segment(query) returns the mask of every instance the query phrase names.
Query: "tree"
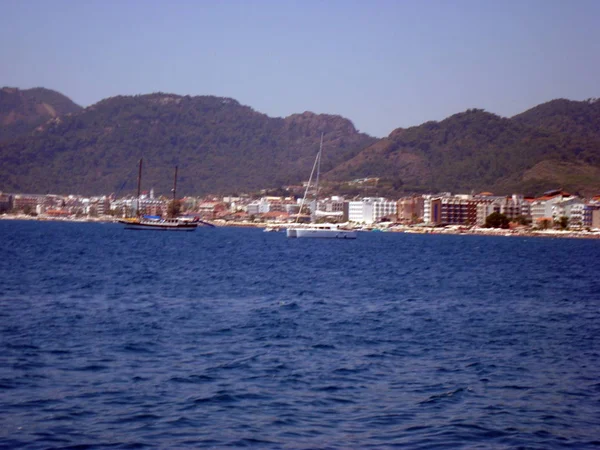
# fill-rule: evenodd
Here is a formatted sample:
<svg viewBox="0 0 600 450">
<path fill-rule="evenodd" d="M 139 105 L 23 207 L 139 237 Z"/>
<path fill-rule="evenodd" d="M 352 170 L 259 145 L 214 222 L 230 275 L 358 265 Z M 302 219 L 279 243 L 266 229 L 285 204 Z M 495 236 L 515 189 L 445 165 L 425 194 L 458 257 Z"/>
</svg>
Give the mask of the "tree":
<svg viewBox="0 0 600 450">
<path fill-rule="evenodd" d="M 181 210 L 181 202 L 178 200 L 173 199 L 170 203 L 169 203 L 167 211 L 168 217 L 177 217 L 179 214 Z"/>
<path fill-rule="evenodd" d="M 569 222 L 569 218 L 566 216 L 561 216 L 557 222 L 561 229 L 564 230 L 568 228 Z"/>
<path fill-rule="evenodd" d="M 514 221 L 522 225 L 526 226 L 531 224 L 531 220 L 528 218 L 522 215 L 518 215 L 520 216 L 515 217 Z"/>
<path fill-rule="evenodd" d="M 505 229 L 509 227 L 509 220 L 507 216 L 498 212 L 495 212 L 486 217 L 485 226 L 487 228 L 501 228 Z"/>
<path fill-rule="evenodd" d="M 550 220 L 546 218 L 545 218 L 540 221 L 538 226 L 539 226 L 540 229 L 545 230 L 549 228 L 550 226 Z"/>
</svg>

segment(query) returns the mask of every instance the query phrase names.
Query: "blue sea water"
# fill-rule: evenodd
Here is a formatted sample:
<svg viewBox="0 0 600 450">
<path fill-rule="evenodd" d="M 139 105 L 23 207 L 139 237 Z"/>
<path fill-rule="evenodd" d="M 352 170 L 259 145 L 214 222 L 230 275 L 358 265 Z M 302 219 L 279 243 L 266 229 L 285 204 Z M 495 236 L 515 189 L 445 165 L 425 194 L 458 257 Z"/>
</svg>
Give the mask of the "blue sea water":
<svg viewBox="0 0 600 450">
<path fill-rule="evenodd" d="M 240 447 L 300 449 L 393 448 L 594 448 L 600 446 L 600 241 L 538 238 L 361 233 L 356 241 L 286 239 L 285 233 L 263 233 L 260 229 L 202 228 L 193 233 L 134 232 L 109 224 L 0 221 L 0 448 L 223 448 Z"/>
</svg>

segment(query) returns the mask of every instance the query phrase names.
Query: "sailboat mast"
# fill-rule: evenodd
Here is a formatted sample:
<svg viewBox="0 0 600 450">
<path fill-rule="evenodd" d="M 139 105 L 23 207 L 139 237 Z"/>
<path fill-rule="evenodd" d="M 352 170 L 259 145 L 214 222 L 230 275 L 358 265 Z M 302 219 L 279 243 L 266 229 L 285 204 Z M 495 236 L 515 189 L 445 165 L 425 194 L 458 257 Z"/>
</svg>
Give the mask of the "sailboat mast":
<svg viewBox="0 0 600 450">
<path fill-rule="evenodd" d="M 176 199 L 177 180 L 178 168 L 178 166 L 175 166 L 174 182 L 172 192 L 173 190 L 173 201 L 177 200 Z"/>
<path fill-rule="evenodd" d="M 137 196 L 139 200 L 141 193 L 141 185 L 142 169 L 143 159 L 140 159 L 139 161 L 139 165 L 137 190 Z"/>
<path fill-rule="evenodd" d="M 322 131 L 321 135 L 319 151 L 318 156 L 317 171 L 316 175 L 315 194 L 315 213 L 318 208 L 319 185 L 320 169 L 322 152 L 323 142 L 323 133 Z"/>
<path fill-rule="evenodd" d="M 302 210 L 304 205 L 310 188 L 314 173 L 317 167 L 319 161 L 320 155 L 320 149 L 318 153 L 314 163 L 312 169 L 305 191 L 303 198 L 300 205 L 300 209 L 296 217 L 296 219 L 294 223 L 297 223 L 302 212 Z"/>
<path fill-rule="evenodd" d="M 137 202 L 136 215 L 140 217 L 140 208 L 141 186 L 142 168 L 143 160 L 144 159 L 140 158 L 139 163 L 138 179 L 137 192 Z"/>
</svg>

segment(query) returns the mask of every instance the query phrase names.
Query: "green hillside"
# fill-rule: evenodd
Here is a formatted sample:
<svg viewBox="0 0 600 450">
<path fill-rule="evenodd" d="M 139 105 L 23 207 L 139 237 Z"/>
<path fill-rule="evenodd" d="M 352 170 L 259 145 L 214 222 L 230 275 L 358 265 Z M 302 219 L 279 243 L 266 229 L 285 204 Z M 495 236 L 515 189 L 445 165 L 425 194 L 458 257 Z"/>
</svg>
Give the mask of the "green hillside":
<svg viewBox="0 0 600 450">
<path fill-rule="evenodd" d="M 335 180 L 373 176 L 394 177 L 402 179 L 404 190 L 465 192 L 487 190 L 499 193 L 521 192 L 535 194 L 558 185 L 574 191 L 591 192 L 600 192 L 600 179 L 590 176 L 600 165 L 600 142 L 594 138 L 592 133 L 560 132 L 548 127 L 537 127 L 528 125 L 526 120 L 508 119 L 477 109 L 473 109 L 452 116 L 440 122 L 428 122 L 420 126 L 396 130 L 388 137 L 367 148 L 350 160 L 336 167 L 328 176 Z"/>
<path fill-rule="evenodd" d="M 132 97 L 120 96 L 104 100 L 78 113 L 59 117 L 37 129 L 34 133 L 0 146 L 0 191 L 13 191 L 97 194 L 115 192 L 122 194 L 133 191 L 136 185 L 137 160 L 144 157 L 144 189 L 154 188 L 157 193 L 170 193 L 173 166 L 179 165 L 179 190 L 182 194 L 227 193 L 279 186 L 307 179 L 318 148 L 321 132 L 325 133 L 325 153 L 322 170 L 327 170 L 352 157 L 365 147 L 375 142 L 375 138 L 357 132 L 351 122 L 338 116 L 303 113 L 284 118 L 271 118 L 231 99 L 210 96 L 194 97 L 158 93 Z"/>
<path fill-rule="evenodd" d="M 537 106 L 513 117 L 514 120 L 524 124 L 553 131 L 564 133 L 596 140 L 600 140 L 600 99 L 592 99 L 585 101 L 574 101 L 563 99 L 557 99 Z"/>
<path fill-rule="evenodd" d="M 143 189 L 168 194 L 171 189 L 173 166 L 179 166 L 179 190 L 180 194 L 233 193 L 296 184 L 308 178 L 322 131 L 325 136 L 322 172 L 325 188 L 352 195 L 363 194 L 400 195 L 407 192 L 429 192 L 442 191 L 465 192 L 489 190 L 499 194 L 517 192 L 534 195 L 557 186 L 573 192 L 596 194 L 600 191 L 600 102 L 596 100 L 577 102 L 560 99 L 544 103 L 512 118 L 503 118 L 479 109 L 471 109 L 438 122 L 428 122 L 416 127 L 395 130 L 386 138 L 379 140 L 358 132 L 350 121 L 339 116 L 304 113 L 282 118 L 272 118 L 228 98 L 205 96 L 192 97 L 160 93 L 109 98 L 82 110 L 61 94 L 43 89 L 21 91 L 4 87 L 0 99 L 1 130 L 9 139 L 0 144 L 0 191 L 12 192 L 104 194 L 114 192 L 120 195 L 135 192 L 137 161 L 144 157 Z M 346 181 L 366 177 L 377 177 L 380 181 L 363 189 Z"/>
</svg>

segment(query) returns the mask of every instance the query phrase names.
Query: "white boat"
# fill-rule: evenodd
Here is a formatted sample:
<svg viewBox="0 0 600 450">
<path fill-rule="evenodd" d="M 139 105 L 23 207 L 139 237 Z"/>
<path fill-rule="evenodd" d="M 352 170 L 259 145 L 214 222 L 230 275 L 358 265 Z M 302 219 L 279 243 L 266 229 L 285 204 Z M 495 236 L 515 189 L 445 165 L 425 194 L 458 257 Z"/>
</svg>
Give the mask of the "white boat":
<svg viewBox="0 0 600 450">
<path fill-rule="evenodd" d="M 264 228 L 263 232 L 278 232 L 280 231 L 279 227 L 268 227 Z"/>
<path fill-rule="evenodd" d="M 141 192 L 142 158 L 139 162 L 138 183 L 138 209 L 136 217 L 120 219 L 118 222 L 125 225 L 124 229 L 131 230 L 144 230 L 167 231 L 194 231 L 198 226 L 198 221 L 187 218 L 164 218 L 153 216 L 144 216 L 139 213 L 139 201 Z M 176 166 L 175 171 L 173 193 L 173 201 L 176 201 L 177 169 Z"/>
<path fill-rule="evenodd" d="M 323 223 L 313 223 L 304 225 L 296 223 L 299 217 L 305 202 L 308 192 L 310 188 L 313 176 L 316 169 L 315 196 L 314 202 L 315 210 L 312 215 L 314 220 L 317 216 L 322 215 L 320 211 L 316 210 L 318 207 L 318 188 L 323 141 L 323 134 L 322 132 L 319 150 L 306 188 L 305 193 L 300 206 L 300 210 L 295 223 L 286 229 L 286 236 L 289 238 L 324 238 L 347 239 L 357 239 L 357 231 L 346 229 L 337 224 Z"/>
<path fill-rule="evenodd" d="M 307 224 L 309 225 L 290 228 L 287 229 L 287 237 L 304 238 L 325 238 L 348 239 L 357 239 L 357 231 L 345 229 L 336 224 Z"/>
</svg>

